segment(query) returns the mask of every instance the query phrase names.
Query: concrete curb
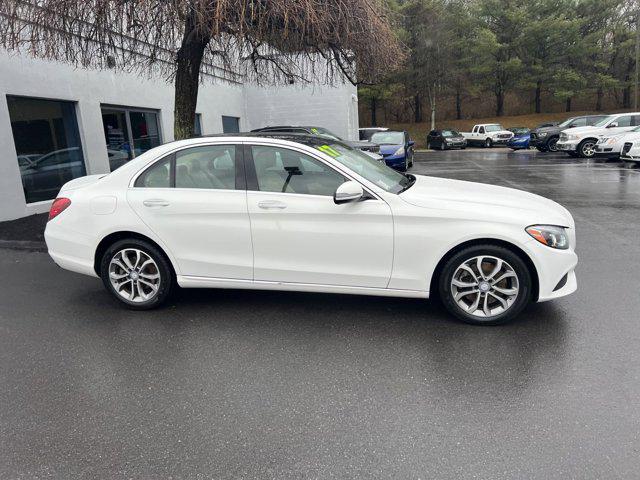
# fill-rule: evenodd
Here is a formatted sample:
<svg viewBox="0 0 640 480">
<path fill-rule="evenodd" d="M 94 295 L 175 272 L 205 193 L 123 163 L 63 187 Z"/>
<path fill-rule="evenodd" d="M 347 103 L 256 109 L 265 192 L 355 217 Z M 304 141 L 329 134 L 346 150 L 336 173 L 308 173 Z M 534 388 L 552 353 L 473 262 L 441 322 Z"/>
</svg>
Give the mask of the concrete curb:
<svg viewBox="0 0 640 480">
<path fill-rule="evenodd" d="M 37 241 L 4 240 L 0 240 L 0 248 L 16 250 L 36 252 L 47 252 L 47 248 L 45 243 Z"/>
</svg>

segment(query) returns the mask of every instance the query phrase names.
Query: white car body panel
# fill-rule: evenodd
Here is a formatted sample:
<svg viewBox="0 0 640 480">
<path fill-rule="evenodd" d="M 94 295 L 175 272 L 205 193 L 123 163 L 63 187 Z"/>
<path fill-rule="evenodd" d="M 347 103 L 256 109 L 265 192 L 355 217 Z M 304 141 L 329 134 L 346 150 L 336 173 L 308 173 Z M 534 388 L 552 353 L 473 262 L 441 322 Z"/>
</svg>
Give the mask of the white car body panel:
<svg viewBox="0 0 640 480">
<path fill-rule="evenodd" d="M 625 143 L 634 142 L 640 140 L 640 132 L 625 132 L 625 133 L 614 135 L 607 135 L 600 138 L 597 145 L 599 152 L 606 153 L 610 152 L 610 153 L 619 155 L 621 152 Z"/>
<path fill-rule="evenodd" d="M 493 131 L 486 131 L 487 127 L 501 126 L 497 124 L 475 124 L 471 132 L 459 132 L 469 143 L 484 144 L 486 140 L 490 139 L 494 144 L 506 144 L 508 140 L 514 136 L 513 132 L 504 129 Z"/>
<path fill-rule="evenodd" d="M 632 112 L 612 115 L 610 120 L 604 125 L 600 127 L 588 126 L 570 128 L 562 131 L 557 145 L 558 149 L 564 151 L 577 151 L 579 145 L 586 139 L 593 139 L 598 140 L 604 136 L 608 137 L 628 132 L 636 128 L 636 126 L 613 127 L 609 126 L 618 121 L 621 117 L 632 116 L 640 116 L 640 112 Z"/>
<path fill-rule="evenodd" d="M 61 267 L 95 277 L 94 263 L 98 245 L 108 235 L 120 232 L 130 232 L 147 237 L 163 249 L 175 270 L 178 284 L 184 287 L 248 288 L 428 298 L 432 274 L 444 255 L 462 243 L 472 240 L 497 240 L 509 243 L 526 254 L 538 272 L 539 302 L 572 293 L 577 288 L 574 271 L 576 265 L 574 221 L 567 210 L 553 201 L 523 191 L 469 182 L 419 176 L 414 186 L 399 195 L 387 192 L 353 172 L 333 158 L 311 147 L 278 139 L 237 137 L 211 138 L 204 137 L 167 144 L 146 152 L 109 175 L 84 177 L 65 184 L 58 196 L 71 199 L 71 206 L 47 224 L 45 237 L 51 257 Z M 360 183 L 373 199 L 336 205 L 328 196 L 234 190 L 166 189 L 144 189 L 133 186 L 136 176 L 152 163 L 170 152 L 187 147 L 218 143 L 243 143 L 275 145 L 305 152 Z M 529 236 L 523 229 L 532 224 L 548 224 L 568 227 L 571 248 L 563 251 L 546 247 Z M 168 206 L 146 207 L 144 202 L 151 199 L 167 200 Z M 284 203 L 286 208 L 260 208 L 260 202 Z M 565 274 L 569 276 L 566 285 L 554 292 L 554 288 Z"/>
</svg>

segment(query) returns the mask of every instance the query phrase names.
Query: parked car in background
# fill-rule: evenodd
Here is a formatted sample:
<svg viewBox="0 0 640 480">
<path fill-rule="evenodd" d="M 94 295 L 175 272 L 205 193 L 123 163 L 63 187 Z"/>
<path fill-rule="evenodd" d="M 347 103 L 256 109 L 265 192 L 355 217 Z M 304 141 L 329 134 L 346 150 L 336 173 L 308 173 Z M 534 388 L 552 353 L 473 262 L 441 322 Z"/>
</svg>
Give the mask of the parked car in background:
<svg viewBox="0 0 640 480">
<path fill-rule="evenodd" d="M 590 126 L 594 125 L 608 116 L 606 115 L 588 115 L 586 116 L 571 117 L 556 125 L 547 127 L 538 127 L 531 132 L 530 146 L 536 148 L 542 152 L 557 152 L 557 144 L 561 131 L 570 128 L 577 127 Z"/>
<path fill-rule="evenodd" d="M 540 128 L 551 127 L 555 126 L 559 124 L 559 122 L 546 122 L 538 125 L 536 128 Z"/>
<path fill-rule="evenodd" d="M 507 142 L 507 146 L 513 150 L 529 149 L 530 135 L 530 129 L 525 127 L 512 127 L 508 129 L 515 135 Z"/>
<path fill-rule="evenodd" d="M 623 146 L 620 155 L 620 159 L 627 163 L 637 165 L 640 161 L 640 139 L 635 139 L 626 141 Z"/>
<path fill-rule="evenodd" d="M 345 140 L 325 128 L 316 126 L 272 126 L 252 130 L 252 132 L 272 132 L 295 133 L 300 133 L 312 135 L 316 135 L 331 139 L 340 141 L 365 152 L 373 154 L 372 156 L 377 160 L 382 160 L 379 154 L 379 148 L 376 144 L 369 141 L 355 141 Z"/>
<path fill-rule="evenodd" d="M 362 141 L 370 141 L 373 134 L 377 132 L 385 131 L 389 130 L 389 128 L 383 127 L 366 127 L 364 128 L 359 128 L 359 139 Z"/>
<path fill-rule="evenodd" d="M 49 200 L 54 197 L 60 186 L 72 179 L 86 175 L 85 165 L 83 160 L 82 153 L 79 147 L 72 147 L 54 151 L 39 157 L 32 161 L 30 165 L 21 168 L 22 183 L 25 190 L 31 192 L 34 201 L 40 201 Z"/>
<path fill-rule="evenodd" d="M 427 136 L 426 143 L 428 149 L 438 149 L 443 150 L 456 148 L 465 149 L 467 145 L 466 139 L 458 132 L 452 129 L 437 129 L 429 132 Z"/>
<path fill-rule="evenodd" d="M 414 148 L 415 142 L 410 139 L 408 132 L 404 131 L 389 131 L 380 132 L 374 133 L 371 138 L 372 142 L 380 145 L 380 154 L 382 155 L 387 166 L 404 172 L 413 166 L 414 156 Z"/>
<path fill-rule="evenodd" d="M 591 158 L 595 156 L 596 152 L 596 145 L 600 136 L 607 136 L 627 132 L 640 125 L 640 112 L 608 115 L 593 126 L 577 127 L 566 129 L 561 132 L 557 146 L 558 150 L 563 151 L 572 156 L 576 157 Z"/>
<path fill-rule="evenodd" d="M 461 132 L 461 134 L 467 141 L 467 145 L 479 145 L 488 148 L 498 145 L 506 145 L 508 141 L 513 135 L 513 133 L 505 129 L 499 124 L 476 124 L 473 128 L 471 132 Z"/>
<path fill-rule="evenodd" d="M 612 135 L 605 135 L 600 137 L 596 145 L 596 156 L 614 159 L 619 158 L 624 147 L 628 143 L 640 140 L 640 125 L 631 130 L 620 134 Z"/>
<path fill-rule="evenodd" d="M 234 288 L 354 294 L 416 298 L 439 297 L 447 310 L 465 322 L 487 325 L 503 323 L 516 317 L 531 302 L 552 300 L 573 293 L 577 287 L 575 268 L 577 264 L 575 222 L 567 209 L 548 199 L 515 189 L 443 178 L 400 174 L 343 143 L 323 137 L 299 135 L 296 142 L 253 135 L 223 135 L 171 142 L 142 154 L 108 175 L 89 175 L 65 184 L 52 204 L 45 233 L 49 256 L 62 268 L 101 279 L 107 292 L 122 305 L 139 311 L 154 308 L 166 301 L 174 288 Z M 291 296 L 290 302 L 305 301 Z"/>
</svg>

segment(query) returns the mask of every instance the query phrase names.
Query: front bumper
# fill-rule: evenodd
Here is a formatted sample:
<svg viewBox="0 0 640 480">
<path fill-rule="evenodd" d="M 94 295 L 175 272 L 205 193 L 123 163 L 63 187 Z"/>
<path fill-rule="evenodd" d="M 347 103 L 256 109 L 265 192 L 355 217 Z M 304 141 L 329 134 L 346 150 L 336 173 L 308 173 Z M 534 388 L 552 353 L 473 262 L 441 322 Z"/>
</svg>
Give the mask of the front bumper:
<svg viewBox="0 0 640 480">
<path fill-rule="evenodd" d="M 596 152 L 596 156 L 603 157 L 619 157 L 620 155 L 619 150 L 617 150 L 613 147 L 609 147 L 601 145 L 596 144 L 595 148 Z"/>
<path fill-rule="evenodd" d="M 459 141 L 457 142 L 445 142 L 445 147 L 449 149 L 454 148 L 464 148 L 467 146 L 467 142 L 465 141 Z"/>
<path fill-rule="evenodd" d="M 556 145 L 558 151 L 565 151 L 576 152 L 579 144 L 579 140 L 567 140 L 563 141 L 559 141 Z"/>
<path fill-rule="evenodd" d="M 384 156 L 384 161 L 386 165 L 392 168 L 396 169 L 405 167 L 406 157 L 406 155 L 400 155 L 396 156 L 392 155 L 387 155 L 389 156 Z"/>
<path fill-rule="evenodd" d="M 569 250 L 559 250 L 548 247 L 533 239 L 525 244 L 525 249 L 535 265 L 538 275 L 538 282 L 539 284 L 537 301 L 542 302 L 569 295 L 577 290 L 577 281 L 575 271 L 578 262 L 578 258 L 572 246 Z"/>
</svg>

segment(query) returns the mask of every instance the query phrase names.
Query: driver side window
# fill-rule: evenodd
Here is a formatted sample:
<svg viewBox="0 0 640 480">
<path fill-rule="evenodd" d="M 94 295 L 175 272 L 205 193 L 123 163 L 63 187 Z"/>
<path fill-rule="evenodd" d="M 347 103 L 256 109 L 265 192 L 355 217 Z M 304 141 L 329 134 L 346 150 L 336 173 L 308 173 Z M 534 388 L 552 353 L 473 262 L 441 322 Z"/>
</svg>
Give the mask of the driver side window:
<svg viewBox="0 0 640 480">
<path fill-rule="evenodd" d="M 251 146 L 251 150 L 259 191 L 329 196 L 333 196 L 338 186 L 347 181 L 345 177 L 318 160 L 302 153 L 280 147 L 264 146 Z"/>
</svg>

